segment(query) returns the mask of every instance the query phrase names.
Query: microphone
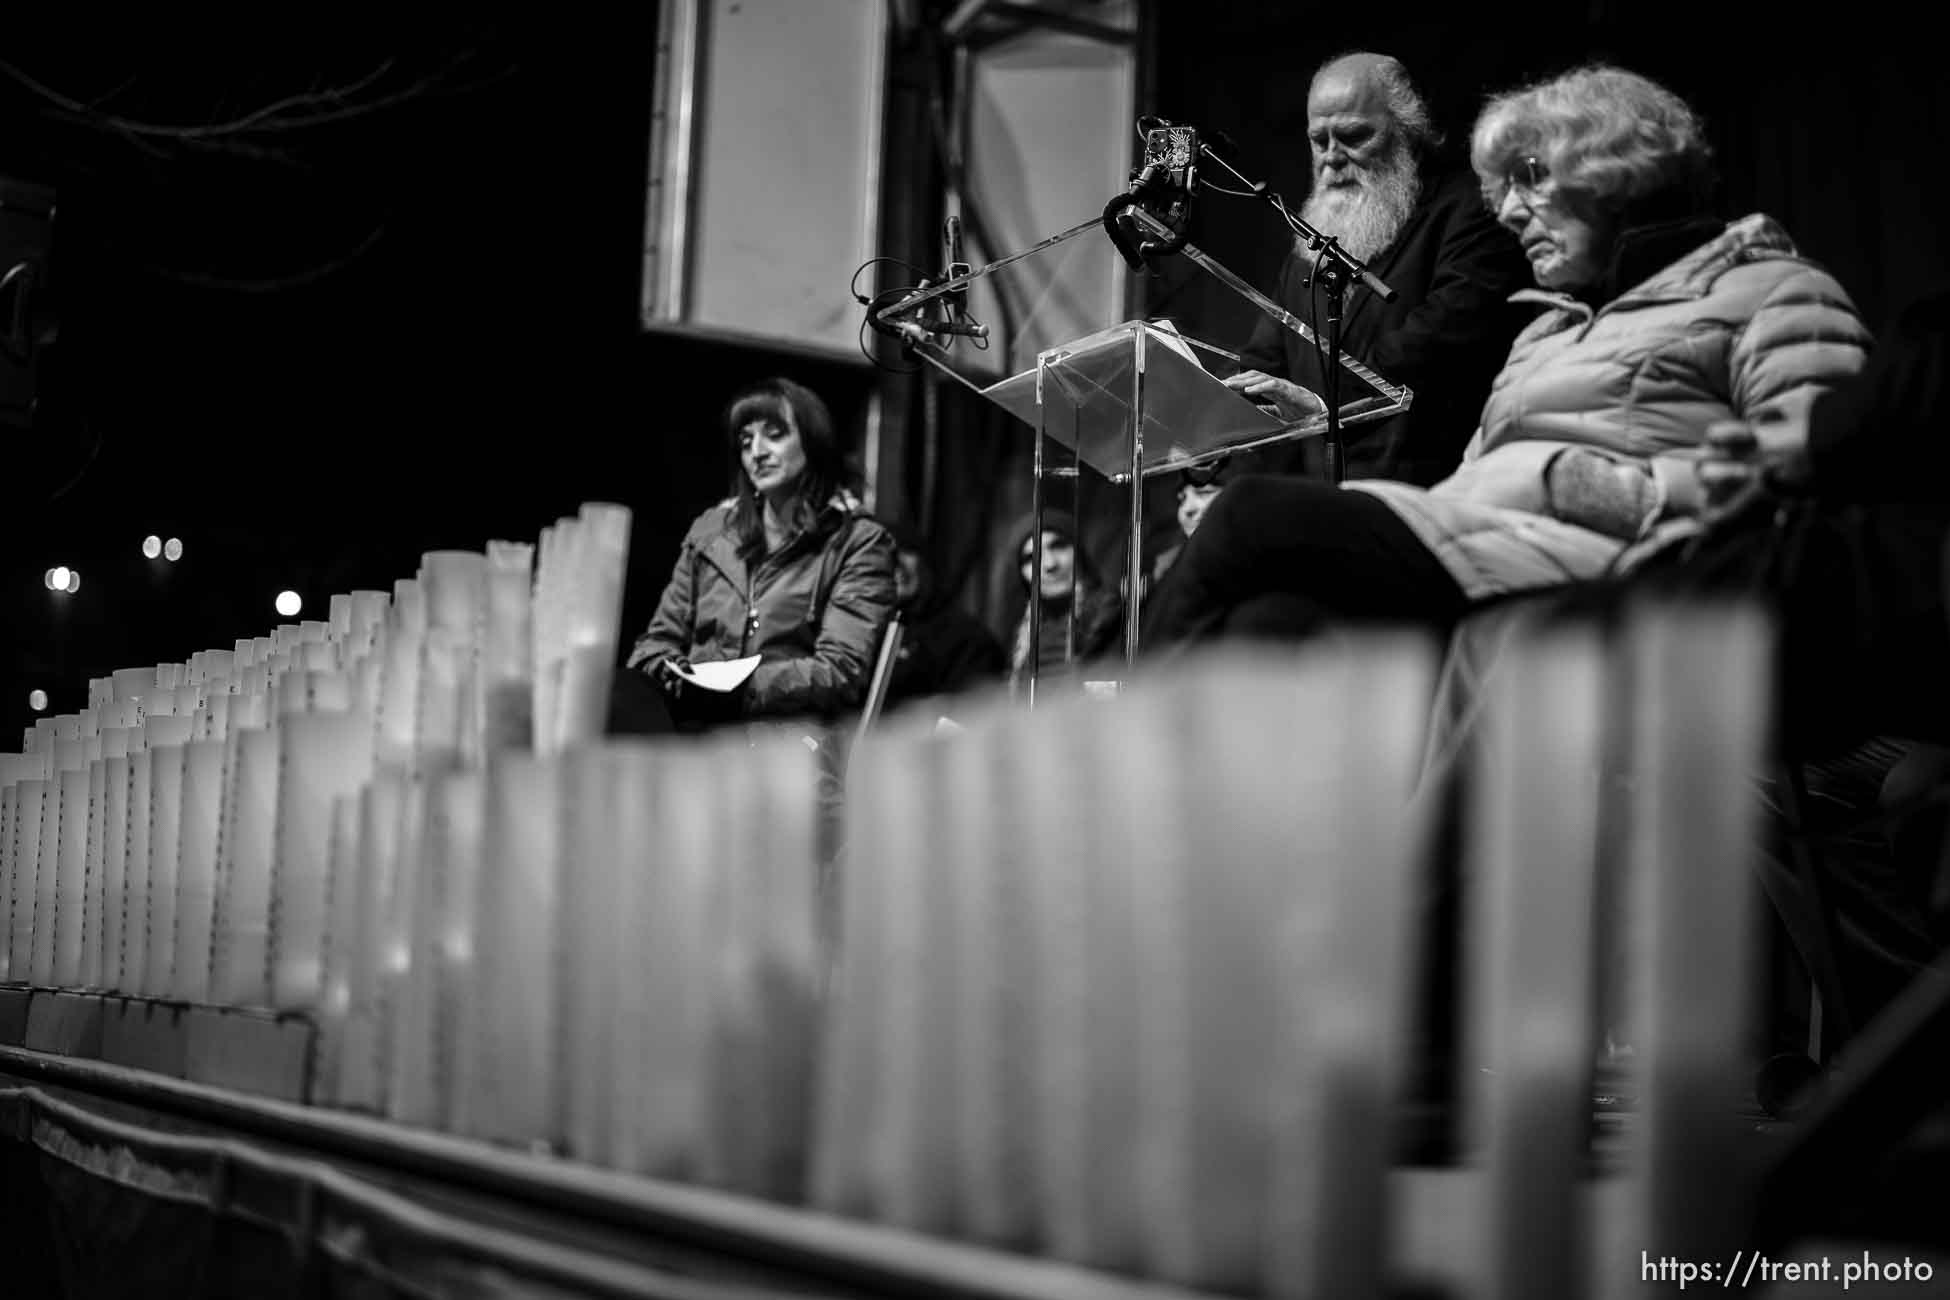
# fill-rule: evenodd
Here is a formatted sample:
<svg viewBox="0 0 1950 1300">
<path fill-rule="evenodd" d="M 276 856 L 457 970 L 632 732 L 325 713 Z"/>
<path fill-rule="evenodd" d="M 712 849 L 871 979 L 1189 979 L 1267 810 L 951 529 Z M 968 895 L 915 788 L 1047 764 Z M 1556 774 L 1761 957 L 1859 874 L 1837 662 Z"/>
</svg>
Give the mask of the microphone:
<svg viewBox="0 0 1950 1300">
<path fill-rule="evenodd" d="M 923 280 L 919 285 L 886 290 L 871 300 L 861 299 L 867 308 L 866 323 L 874 332 L 900 341 L 904 346 L 911 347 L 931 342 L 931 336 L 963 336 L 985 341 L 989 336 L 989 326 L 958 318 L 941 321 L 910 318 L 890 321 L 882 319 L 883 313 L 900 312 L 929 291 L 929 281 Z M 933 315 L 933 305 L 959 295 L 948 292 L 915 309 L 915 315 Z"/>
<path fill-rule="evenodd" d="M 987 325 L 969 321 L 954 320 L 920 327 L 926 332 L 935 334 L 964 336 L 980 339 L 986 339 L 990 333 Z"/>
<path fill-rule="evenodd" d="M 930 323 L 909 320 L 900 322 L 892 326 L 892 335 L 899 338 L 910 347 L 931 342 L 932 335 L 958 335 L 981 339 L 988 338 L 989 329 L 986 325 L 972 322 L 954 321 Z"/>
</svg>

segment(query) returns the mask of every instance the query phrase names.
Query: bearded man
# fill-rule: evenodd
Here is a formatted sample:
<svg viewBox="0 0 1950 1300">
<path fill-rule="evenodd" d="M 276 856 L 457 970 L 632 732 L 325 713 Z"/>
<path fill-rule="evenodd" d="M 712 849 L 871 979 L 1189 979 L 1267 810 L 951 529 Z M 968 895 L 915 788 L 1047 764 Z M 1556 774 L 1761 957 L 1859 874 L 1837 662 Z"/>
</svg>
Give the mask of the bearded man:
<svg viewBox="0 0 1950 1300">
<path fill-rule="evenodd" d="M 1477 423 L 1491 381 L 1530 313 L 1508 303 L 1511 293 L 1534 285 L 1518 242 L 1487 210 L 1474 174 L 1466 165 L 1445 170 L 1435 158 L 1442 139 L 1399 60 L 1373 53 L 1350 53 L 1325 62 L 1312 79 L 1307 107 L 1313 184 L 1302 217 L 1362 261 L 1398 294 L 1387 304 L 1357 283 L 1347 291 L 1340 337 L 1342 352 L 1414 391 L 1408 412 L 1343 429 L 1347 478 L 1391 478 L 1427 486 L 1453 471 Z M 1246 367 L 1227 384 L 1292 419 L 1319 409 L 1324 388 L 1321 354 L 1302 337 L 1264 318 L 1241 355 Z M 1296 240 L 1272 296 L 1325 340 L 1326 297 L 1312 285 L 1312 255 Z M 1257 453 L 1250 469 L 1325 475 L 1323 439 L 1309 439 Z M 1342 405 L 1369 393 L 1363 381 L 1343 370 L 1339 392 Z"/>
</svg>

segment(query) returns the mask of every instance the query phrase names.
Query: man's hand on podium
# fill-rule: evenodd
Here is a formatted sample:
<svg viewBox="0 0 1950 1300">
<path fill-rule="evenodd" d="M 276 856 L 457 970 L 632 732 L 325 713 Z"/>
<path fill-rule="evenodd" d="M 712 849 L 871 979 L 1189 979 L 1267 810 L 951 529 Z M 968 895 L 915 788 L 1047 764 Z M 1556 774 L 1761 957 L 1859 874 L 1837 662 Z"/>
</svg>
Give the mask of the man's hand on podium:
<svg viewBox="0 0 1950 1300">
<path fill-rule="evenodd" d="M 1224 379 L 1225 385 L 1263 406 L 1269 407 L 1284 420 L 1293 421 L 1324 412 L 1325 404 L 1316 394 L 1292 381 L 1272 376 L 1257 370 L 1247 370 Z"/>
</svg>

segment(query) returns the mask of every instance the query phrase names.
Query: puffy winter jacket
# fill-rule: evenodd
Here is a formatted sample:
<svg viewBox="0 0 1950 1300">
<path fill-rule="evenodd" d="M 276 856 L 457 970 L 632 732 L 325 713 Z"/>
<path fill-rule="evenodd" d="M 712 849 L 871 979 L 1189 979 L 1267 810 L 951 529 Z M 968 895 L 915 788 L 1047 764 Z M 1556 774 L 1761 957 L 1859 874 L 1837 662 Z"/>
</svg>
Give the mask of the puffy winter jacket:
<svg viewBox="0 0 1950 1300">
<path fill-rule="evenodd" d="M 806 529 L 754 565 L 748 565 L 730 528 L 732 502 L 725 501 L 701 514 L 684 539 L 669 582 L 646 632 L 636 642 L 628 663 L 639 667 L 676 654 L 696 663 L 729 660 L 759 654 L 763 660 L 740 692 L 744 717 L 834 716 L 862 703 L 883 633 L 895 607 L 894 542 L 886 527 L 861 513 L 851 496 L 837 493 Z"/>
<path fill-rule="evenodd" d="M 1554 307 L 1519 335 L 1485 405 L 1479 427 L 1457 471 L 1431 489 L 1374 480 L 1346 485 L 1381 497 L 1412 527 L 1473 599 L 1597 576 L 1618 560 L 1628 541 L 1556 518 L 1546 475 L 1553 457 L 1569 448 L 1583 448 L 1650 475 L 1654 507 L 1645 512 L 1640 538 L 1650 537 L 1661 521 L 1698 510 L 1694 468 L 1709 423 L 1730 417 L 1750 421 L 1767 447 L 1804 444 L 1813 401 L 1862 369 L 1871 339 L 1847 294 L 1830 275 L 1798 254 L 1783 228 L 1763 214 L 1740 220 L 1596 310 L 1567 296 L 1531 290 L 1517 296 Z"/>
</svg>

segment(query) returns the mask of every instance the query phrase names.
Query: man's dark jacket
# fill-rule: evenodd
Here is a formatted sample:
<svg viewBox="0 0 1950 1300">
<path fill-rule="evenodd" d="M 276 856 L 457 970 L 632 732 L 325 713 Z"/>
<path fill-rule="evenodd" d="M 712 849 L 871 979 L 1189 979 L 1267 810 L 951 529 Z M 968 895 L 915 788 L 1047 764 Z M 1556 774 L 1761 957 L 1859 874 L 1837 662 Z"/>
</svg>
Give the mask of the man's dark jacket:
<svg viewBox="0 0 1950 1300">
<path fill-rule="evenodd" d="M 1425 178 L 1423 195 L 1397 239 L 1370 263 L 1370 268 L 1398 294 L 1394 302 L 1384 304 L 1362 285 L 1349 290 L 1340 340 L 1343 352 L 1415 394 L 1407 413 L 1346 428 L 1347 477 L 1386 477 L 1424 485 L 1438 482 L 1455 468 L 1476 425 L 1492 379 L 1502 366 L 1513 338 L 1535 311 L 1508 304 L 1510 294 L 1535 285 L 1517 240 L 1487 212 L 1474 173 L 1463 171 Z M 1324 394 L 1322 369 L 1313 344 L 1270 319 L 1261 319 L 1242 355 L 1245 364 Z M 1326 298 L 1310 289 L 1307 263 L 1290 251 L 1272 297 L 1325 338 Z M 1325 463 L 1319 438 L 1262 451 L 1253 468 L 1263 471 L 1321 473 Z M 1342 406 L 1372 392 L 1364 382 L 1343 369 L 1339 399 Z"/>
</svg>

